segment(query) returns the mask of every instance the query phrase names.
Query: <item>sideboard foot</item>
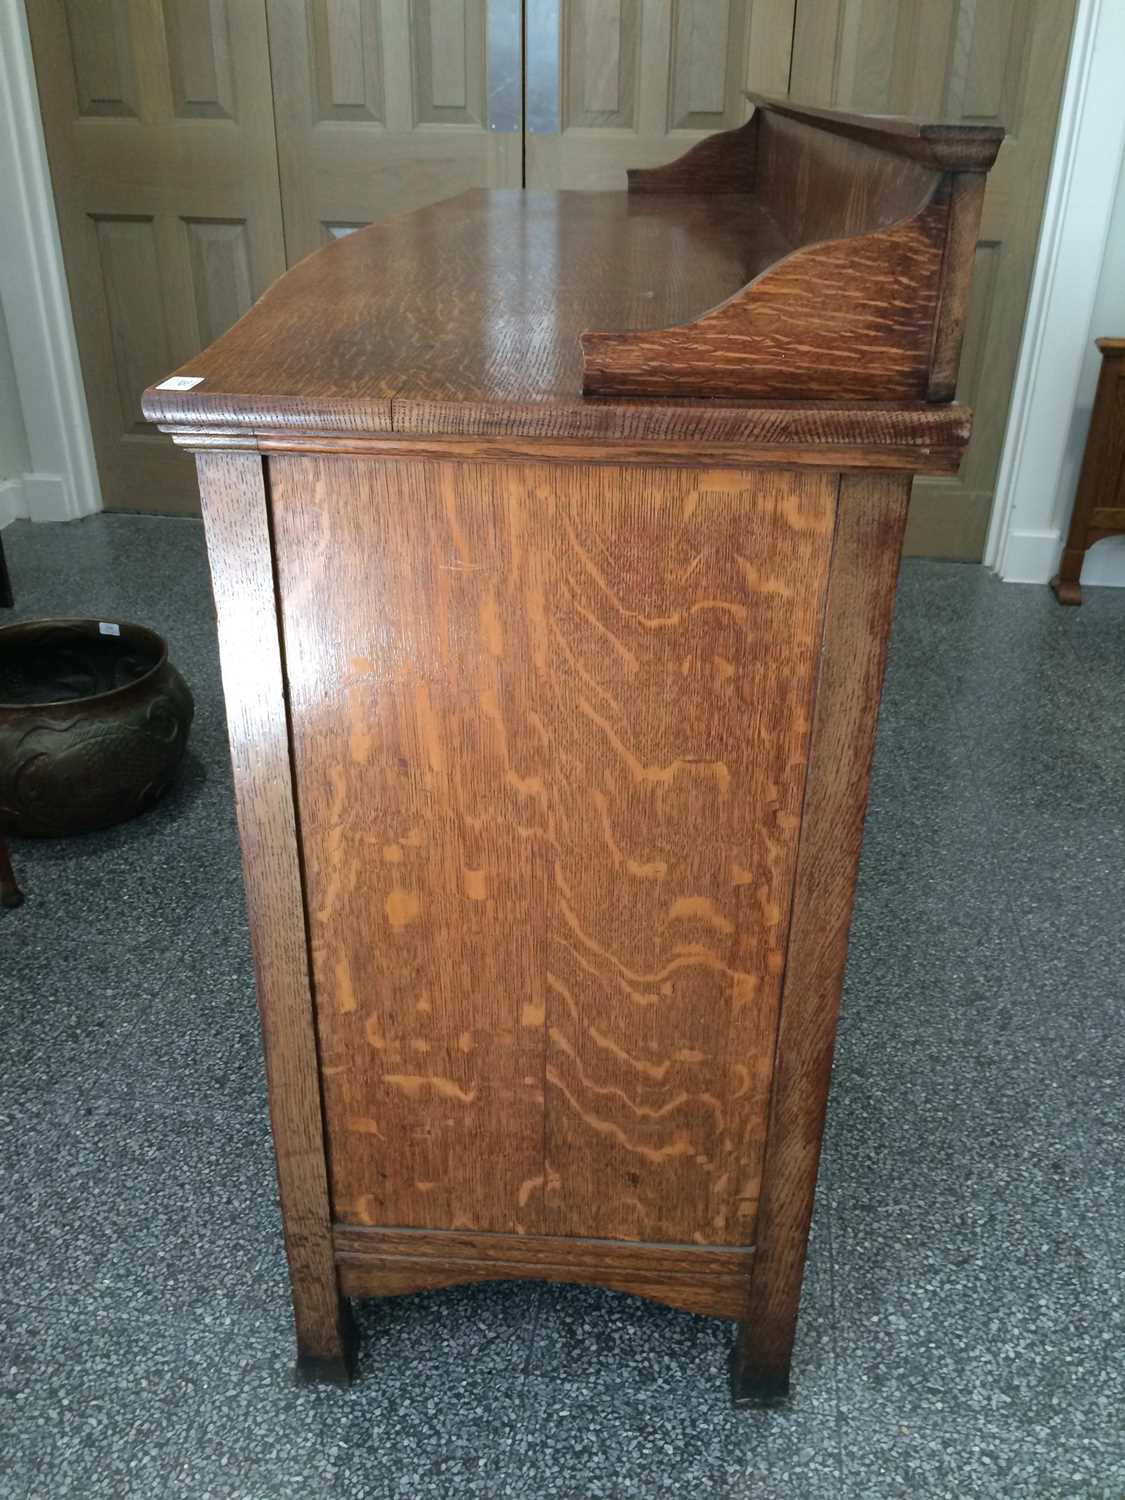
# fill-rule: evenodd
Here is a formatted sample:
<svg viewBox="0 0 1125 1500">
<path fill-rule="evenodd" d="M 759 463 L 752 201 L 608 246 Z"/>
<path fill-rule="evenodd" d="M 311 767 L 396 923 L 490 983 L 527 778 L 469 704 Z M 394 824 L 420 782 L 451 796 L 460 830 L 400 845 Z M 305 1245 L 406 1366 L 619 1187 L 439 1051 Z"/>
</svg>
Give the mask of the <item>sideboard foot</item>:
<svg viewBox="0 0 1125 1500">
<path fill-rule="evenodd" d="M 1083 603 L 1080 585 L 1077 581 L 1062 578 L 1061 575 L 1057 575 L 1050 580 L 1050 586 L 1055 594 L 1057 601 L 1062 605 L 1079 606 Z"/>
<path fill-rule="evenodd" d="M 306 1349 L 299 1341 L 295 1373 L 297 1381 L 302 1384 L 323 1384 L 347 1387 L 354 1377 L 358 1344 L 358 1331 L 348 1301 L 340 1299 L 339 1334 L 332 1347 L 321 1349 Z"/>
<path fill-rule="evenodd" d="M 737 1409 L 746 1409 L 777 1405 L 785 1401 L 790 1393 L 790 1367 L 788 1361 L 780 1366 L 753 1360 L 744 1348 L 744 1336 L 741 1329 L 730 1355 L 730 1386 L 732 1406 Z"/>
</svg>

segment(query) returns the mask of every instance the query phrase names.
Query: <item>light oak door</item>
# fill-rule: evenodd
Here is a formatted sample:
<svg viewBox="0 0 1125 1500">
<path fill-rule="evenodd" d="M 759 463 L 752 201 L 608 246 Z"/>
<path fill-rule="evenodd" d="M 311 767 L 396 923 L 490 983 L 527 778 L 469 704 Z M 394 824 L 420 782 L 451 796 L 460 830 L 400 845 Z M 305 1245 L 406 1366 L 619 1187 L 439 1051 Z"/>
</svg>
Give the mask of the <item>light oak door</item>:
<svg viewBox="0 0 1125 1500">
<path fill-rule="evenodd" d="M 974 436 L 958 478 L 921 478 L 915 482 L 906 542 L 908 553 L 979 561 L 984 547 L 1034 261 L 1074 13 L 1074 0 L 797 0 L 790 90 L 794 98 L 858 109 L 1000 124 L 1009 132 L 988 181 L 957 395 L 975 410 Z"/>
<path fill-rule="evenodd" d="M 477 186 L 520 188 L 522 180 L 521 20 L 518 0 L 341 0 L 267 0 L 287 256 L 290 265 L 335 236 L 387 216 L 418 208 Z"/>
<path fill-rule="evenodd" d="M 707 133 L 741 124 L 751 112 L 743 94 L 747 88 L 784 95 L 787 91 L 794 20 L 794 0 L 527 0 L 526 47 L 526 186 L 623 190 L 627 167 L 657 165 L 675 158 Z"/>
<path fill-rule="evenodd" d="M 285 268 L 264 0 L 28 0 L 28 13 L 51 174 L 104 499 L 107 509 L 198 512 L 194 464 L 141 418 L 140 392 L 223 332 Z"/>
</svg>

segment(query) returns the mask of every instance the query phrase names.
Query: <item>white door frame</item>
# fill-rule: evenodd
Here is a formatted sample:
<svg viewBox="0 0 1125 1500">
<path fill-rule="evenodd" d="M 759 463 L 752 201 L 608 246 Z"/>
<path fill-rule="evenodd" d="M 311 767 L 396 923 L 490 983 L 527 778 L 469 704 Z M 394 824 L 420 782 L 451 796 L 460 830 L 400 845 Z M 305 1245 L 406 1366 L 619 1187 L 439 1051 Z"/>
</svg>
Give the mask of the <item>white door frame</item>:
<svg viewBox="0 0 1125 1500">
<path fill-rule="evenodd" d="M 1095 335 L 1125 335 L 1125 283 L 1116 306 L 1109 310 L 1120 326 L 1092 328 L 1092 320 L 1101 277 L 1125 142 L 1125 89 L 1122 85 L 1122 60 L 1125 56 L 1125 5 L 1119 0 L 1079 0 L 1032 284 L 984 560 L 1004 581 L 1046 583 L 1057 569 L 1089 421 L 1098 361 L 1092 346 Z M 1125 549 L 1110 538 L 1091 554 L 1083 573 L 1084 582 L 1125 584 Z"/>
<path fill-rule="evenodd" d="M 0 298 L 6 319 L 31 458 L 31 470 L 6 489 L 0 525 L 20 514 L 35 520 L 69 520 L 101 509 L 101 496 L 47 160 L 25 9 L 22 0 L 0 0 L 0 223 Z"/>
</svg>

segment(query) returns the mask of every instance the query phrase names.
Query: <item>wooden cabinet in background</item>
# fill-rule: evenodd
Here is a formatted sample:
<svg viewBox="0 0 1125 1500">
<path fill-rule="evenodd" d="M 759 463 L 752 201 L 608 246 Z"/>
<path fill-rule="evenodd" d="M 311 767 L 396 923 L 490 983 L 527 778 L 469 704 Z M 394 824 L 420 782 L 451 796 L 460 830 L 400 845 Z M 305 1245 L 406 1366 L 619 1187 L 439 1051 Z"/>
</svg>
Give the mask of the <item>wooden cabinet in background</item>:
<svg viewBox="0 0 1125 1500">
<path fill-rule="evenodd" d="M 736 1401 L 776 1398 L 787 1390 L 886 643 L 912 474 L 955 472 L 971 423 L 952 397 L 984 184 L 1000 132 L 804 111 L 766 100 L 746 125 L 701 142 L 681 162 L 631 173 L 628 193 L 473 192 L 337 240 L 290 271 L 233 330 L 144 397 L 147 416 L 196 452 L 217 606 L 240 824 L 301 1369 L 339 1379 L 349 1368 L 347 1297 L 387 1296 L 460 1282 L 533 1277 L 594 1283 L 740 1322 L 733 1367 Z"/>
<path fill-rule="evenodd" d="M 1057 575 L 1050 582 L 1060 604 L 1079 606 L 1082 602 L 1080 579 L 1087 550 L 1103 538 L 1125 534 L 1125 339 L 1103 338 L 1096 342 L 1103 358 L 1069 530 Z"/>
</svg>

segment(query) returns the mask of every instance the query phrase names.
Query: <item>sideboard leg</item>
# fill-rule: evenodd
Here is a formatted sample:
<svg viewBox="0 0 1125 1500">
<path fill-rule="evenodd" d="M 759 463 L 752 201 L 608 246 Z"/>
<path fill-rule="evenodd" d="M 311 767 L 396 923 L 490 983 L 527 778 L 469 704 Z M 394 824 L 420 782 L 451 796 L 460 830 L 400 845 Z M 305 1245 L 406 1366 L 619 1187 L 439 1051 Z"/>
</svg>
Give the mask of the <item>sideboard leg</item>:
<svg viewBox="0 0 1125 1500">
<path fill-rule="evenodd" d="M 761 1193 L 746 1310 L 733 1357 L 733 1398 L 736 1406 L 776 1402 L 787 1395 L 814 1197 L 870 770 L 910 480 L 897 474 L 856 473 L 841 476 L 837 532 L 829 587 L 797 865 Z"/>
<path fill-rule="evenodd" d="M 295 1374 L 299 1382 L 348 1386 L 353 1378 L 358 1344 L 358 1333 L 350 1305 L 342 1296 L 338 1298 L 337 1314 L 334 1324 L 313 1334 L 302 1330 L 301 1288 L 294 1286 L 294 1300 L 298 1318 L 298 1348 Z"/>
<path fill-rule="evenodd" d="M 1059 571 L 1051 581 L 1050 586 L 1060 604 L 1065 605 L 1079 606 L 1082 602 L 1080 579 L 1085 553 L 1084 549 L 1072 548 L 1068 547 L 1064 552 L 1060 564 Z"/>
<path fill-rule="evenodd" d="M 739 1409 L 776 1405 L 784 1401 L 790 1393 L 790 1357 L 772 1354 L 758 1347 L 760 1342 L 755 1336 L 755 1331 L 747 1321 L 739 1325 L 730 1361 L 730 1384 L 732 1405 Z M 787 1346 L 792 1349 L 792 1336 Z"/>
</svg>

